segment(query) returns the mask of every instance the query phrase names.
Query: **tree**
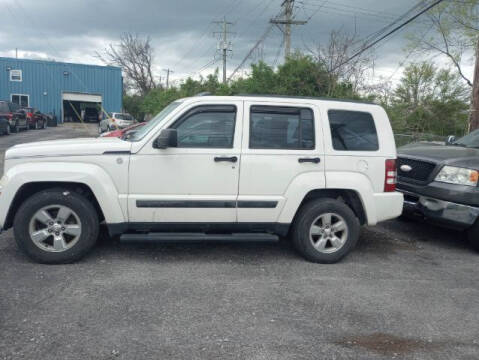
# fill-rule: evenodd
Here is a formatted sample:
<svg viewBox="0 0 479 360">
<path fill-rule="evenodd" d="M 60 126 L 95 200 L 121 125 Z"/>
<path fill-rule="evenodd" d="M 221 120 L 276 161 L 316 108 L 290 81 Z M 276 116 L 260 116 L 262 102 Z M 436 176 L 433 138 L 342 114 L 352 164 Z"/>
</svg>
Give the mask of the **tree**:
<svg viewBox="0 0 479 360">
<path fill-rule="evenodd" d="M 350 93 L 356 93 L 361 90 L 365 82 L 365 77 L 368 71 L 372 68 L 374 63 L 372 52 L 365 52 L 359 56 L 349 61 L 346 61 L 359 49 L 357 45 L 360 41 L 357 33 L 348 34 L 340 29 L 331 31 L 328 42 L 324 45 L 320 43 L 313 49 L 308 51 L 313 55 L 317 62 L 328 73 L 328 83 L 327 96 L 344 96 L 344 84 L 349 84 Z"/>
<path fill-rule="evenodd" d="M 440 135 L 463 134 L 467 120 L 468 99 L 469 89 L 462 81 L 460 76 L 455 72 L 449 69 L 439 69 L 428 61 L 417 64 L 411 64 L 405 69 L 402 79 L 393 92 L 392 103 L 388 110 L 395 130 L 422 133 L 426 132 Z"/>
<path fill-rule="evenodd" d="M 472 90 L 472 101 L 471 112 L 469 120 L 469 124 L 470 131 L 479 127 L 479 10 L 479 0 L 456 0 L 444 2 L 434 9 L 429 12 L 426 18 L 426 28 L 434 30 L 431 35 L 425 36 L 423 32 L 418 32 L 410 36 L 411 44 L 412 48 L 422 52 L 439 54 L 445 56 L 451 63 L 459 75 Z M 475 64 L 475 74 L 474 79 L 467 77 L 464 70 L 464 62 L 469 57 Z"/>
<path fill-rule="evenodd" d="M 131 85 L 140 95 L 145 95 L 151 90 L 157 88 L 157 83 L 153 74 L 153 50 L 150 37 L 142 38 L 136 34 L 126 33 L 121 36 L 119 45 L 110 44 L 102 53 L 96 53 L 96 56 L 105 63 L 107 64 L 121 67 L 126 77 L 126 83 Z"/>
</svg>

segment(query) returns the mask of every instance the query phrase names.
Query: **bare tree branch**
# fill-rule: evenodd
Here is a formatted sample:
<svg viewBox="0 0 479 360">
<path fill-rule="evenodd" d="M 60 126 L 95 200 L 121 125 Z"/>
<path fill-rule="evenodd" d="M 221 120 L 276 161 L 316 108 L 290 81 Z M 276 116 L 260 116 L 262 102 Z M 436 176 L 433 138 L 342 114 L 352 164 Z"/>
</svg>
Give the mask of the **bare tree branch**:
<svg viewBox="0 0 479 360">
<path fill-rule="evenodd" d="M 150 37 L 143 39 L 137 34 L 126 33 L 121 36 L 120 43 L 117 45 L 110 44 L 102 53 L 97 52 L 96 57 L 107 64 L 121 67 L 129 84 L 142 95 L 146 94 L 152 89 L 158 86 L 154 77 L 152 69 L 153 59 L 153 50 Z"/>
</svg>

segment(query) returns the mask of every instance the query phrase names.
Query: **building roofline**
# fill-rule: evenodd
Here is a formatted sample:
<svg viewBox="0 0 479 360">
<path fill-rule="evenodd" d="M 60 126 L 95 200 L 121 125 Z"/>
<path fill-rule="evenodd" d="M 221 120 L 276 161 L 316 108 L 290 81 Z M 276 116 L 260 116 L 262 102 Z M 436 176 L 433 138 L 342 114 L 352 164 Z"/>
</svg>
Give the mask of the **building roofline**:
<svg viewBox="0 0 479 360">
<path fill-rule="evenodd" d="M 4 57 L 0 57 L 0 61 L 29 62 L 43 63 L 62 65 L 71 66 L 69 65 L 76 66 L 81 66 L 99 68 L 103 69 L 106 68 L 118 70 L 121 70 L 121 68 L 116 66 L 106 65 L 88 64 L 78 63 L 66 62 L 50 60 L 34 59 L 16 58 Z"/>
</svg>

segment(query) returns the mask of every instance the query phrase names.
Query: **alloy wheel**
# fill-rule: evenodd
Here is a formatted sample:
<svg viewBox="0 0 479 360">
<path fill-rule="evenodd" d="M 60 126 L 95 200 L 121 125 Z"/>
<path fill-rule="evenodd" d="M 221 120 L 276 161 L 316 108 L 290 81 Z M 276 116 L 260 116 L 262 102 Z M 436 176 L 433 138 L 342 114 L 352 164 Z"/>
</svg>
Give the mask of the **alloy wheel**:
<svg viewBox="0 0 479 360">
<path fill-rule="evenodd" d="M 343 217 L 335 213 L 325 213 L 316 218 L 313 222 L 310 229 L 310 235 L 309 235 L 311 243 L 316 250 L 322 253 L 334 253 L 343 247 L 347 240 L 348 236 L 348 226 Z"/>
<path fill-rule="evenodd" d="M 73 247 L 78 241 L 81 235 L 82 227 L 80 219 L 76 213 L 69 207 L 62 205 L 49 205 L 38 210 L 31 219 L 29 225 L 29 234 L 34 244 L 42 250 L 50 252 L 63 252 Z"/>
</svg>

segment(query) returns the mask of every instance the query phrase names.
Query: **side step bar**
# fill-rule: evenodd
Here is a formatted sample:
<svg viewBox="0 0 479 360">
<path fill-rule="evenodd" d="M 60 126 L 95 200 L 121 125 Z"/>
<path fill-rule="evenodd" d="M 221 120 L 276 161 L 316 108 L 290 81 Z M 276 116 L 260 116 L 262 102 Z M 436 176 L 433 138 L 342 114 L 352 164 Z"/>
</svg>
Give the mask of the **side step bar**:
<svg viewBox="0 0 479 360">
<path fill-rule="evenodd" d="M 120 237 L 120 242 L 177 242 L 182 241 L 197 242 L 208 241 L 231 242 L 275 242 L 279 241 L 279 236 L 267 233 L 243 233 L 221 234 L 190 233 L 136 233 L 134 234 L 122 234 Z"/>
</svg>

